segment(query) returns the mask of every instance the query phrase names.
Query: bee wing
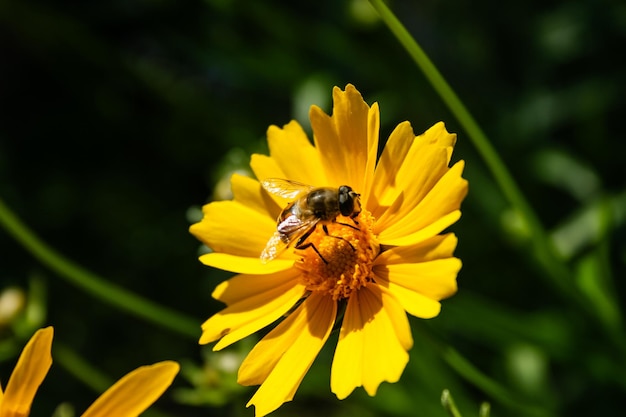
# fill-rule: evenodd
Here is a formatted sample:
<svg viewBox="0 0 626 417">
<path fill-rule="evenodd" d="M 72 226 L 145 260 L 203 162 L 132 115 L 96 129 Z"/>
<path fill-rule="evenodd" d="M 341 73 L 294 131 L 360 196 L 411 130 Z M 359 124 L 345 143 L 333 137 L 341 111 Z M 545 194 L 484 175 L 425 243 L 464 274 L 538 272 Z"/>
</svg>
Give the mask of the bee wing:
<svg viewBox="0 0 626 417">
<path fill-rule="evenodd" d="M 262 187 L 270 193 L 285 199 L 292 200 L 296 198 L 304 192 L 308 192 L 314 188 L 313 186 L 289 180 L 277 178 L 270 178 L 260 182 Z"/>
<path fill-rule="evenodd" d="M 289 242 L 283 241 L 281 232 L 276 231 L 268 241 L 260 256 L 260 260 L 264 265 L 274 259 L 287 248 Z"/>
<path fill-rule="evenodd" d="M 291 215 L 281 222 L 272 236 L 268 241 L 260 256 L 261 262 L 265 264 L 279 256 L 291 243 L 296 242 L 317 224 L 319 219 L 313 217 L 307 218 L 303 220 L 294 215 Z"/>
</svg>

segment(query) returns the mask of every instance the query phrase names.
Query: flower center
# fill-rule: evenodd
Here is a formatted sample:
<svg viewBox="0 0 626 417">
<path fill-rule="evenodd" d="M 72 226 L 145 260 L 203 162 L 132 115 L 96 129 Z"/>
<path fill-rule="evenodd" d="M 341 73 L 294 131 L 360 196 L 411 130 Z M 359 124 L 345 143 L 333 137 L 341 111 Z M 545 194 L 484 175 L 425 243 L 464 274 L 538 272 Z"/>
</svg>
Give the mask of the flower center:
<svg viewBox="0 0 626 417">
<path fill-rule="evenodd" d="M 379 245 L 375 235 L 371 231 L 374 219 L 368 211 L 364 210 L 354 219 L 339 215 L 334 222 L 318 223 L 316 230 L 302 243 L 308 247 L 296 251 L 302 256 L 294 265 L 302 271 L 301 281 L 309 291 L 326 293 L 332 296 L 334 300 L 348 298 L 352 292 L 372 281 L 372 264 L 379 251 Z"/>
</svg>

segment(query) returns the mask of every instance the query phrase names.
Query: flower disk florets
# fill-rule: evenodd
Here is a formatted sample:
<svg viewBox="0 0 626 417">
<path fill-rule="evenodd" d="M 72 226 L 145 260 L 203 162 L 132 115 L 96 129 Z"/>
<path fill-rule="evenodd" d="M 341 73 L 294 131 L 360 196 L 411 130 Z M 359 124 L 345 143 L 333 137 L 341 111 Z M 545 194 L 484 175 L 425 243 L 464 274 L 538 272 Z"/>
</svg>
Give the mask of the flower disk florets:
<svg viewBox="0 0 626 417">
<path fill-rule="evenodd" d="M 372 264 L 379 251 L 379 245 L 375 235 L 371 231 L 374 220 L 369 212 L 364 210 L 353 219 L 345 216 L 339 216 L 332 222 L 317 226 L 316 230 L 308 237 L 307 242 L 311 244 L 307 249 L 298 251 L 301 257 L 294 265 L 302 271 L 301 281 L 310 292 L 320 292 L 330 295 L 335 300 L 349 298 L 353 292 L 373 281 L 372 274 Z"/>
</svg>

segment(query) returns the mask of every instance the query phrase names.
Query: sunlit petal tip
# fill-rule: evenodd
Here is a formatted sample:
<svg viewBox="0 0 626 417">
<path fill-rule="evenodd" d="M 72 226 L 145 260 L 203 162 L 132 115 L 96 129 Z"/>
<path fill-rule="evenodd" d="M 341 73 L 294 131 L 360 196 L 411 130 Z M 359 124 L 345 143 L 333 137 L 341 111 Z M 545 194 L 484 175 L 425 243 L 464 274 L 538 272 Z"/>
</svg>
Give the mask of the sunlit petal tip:
<svg viewBox="0 0 626 417">
<path fill-rule="evenodd" d="M 455 146 L 457 138 L 457 134 L 449 132 L 446 127 L 444 122 L 440 121 L 432 126 L 424 132 L 423 136 L 429 137 L 431 142 L 437 142 L 442 144 L 445 146 Z"/>
<path fill-rule="evenodd" d="M 410 314 L 416 317 L 423 319 L 431 319 L 436 317 L 440 314 L 441 310 L 441 302 L 434 300 L 429 300 L 432 302 L 426 303 L 421 303 L 422 305 L 413 309 L 412 308 L 412 312 L 407 310 Z"/>
<path fill-rule="evenodd" d="M 164 361 L 152 365 L 142 366 L 127 374 L 113 385 L 94 402 L 81 417 L 108 417 L 112 416 L 123 417 L 134 417 L 138 416 L 157 400 L 172 383 L 180 368 L 177 362 L 171 361 Z"/>
<path fill-rule="evenodd" d="M 374 170 L 373 149 L 377 150 L 378 136 L 377 105 L 374 111 L 370 113 L 370 107 L 353 85 L 348 84 L 344 92 L 336 86 L 333 90 L 333 107 L 331 116 L 327 115 L 318 106 L 312 106 L 310 112 L 310 120 L 314 135 L 314 141 L 321 159 L 321 164 L 331 186 L 348 185 L 359 192 L 366 192 L 366 186 L 369 186 Z"/>
<path fill-rule="evenodd" d="M 205 345 L 210 343 L 214 341 L 215 340 L 209 333 L 205 332 L 203 332 L 199 340 L 198 344 L 201 345 Z"/>
<path fill-rule="evenodd" d="M 356 88 L 353 84 L 348 83 L 343 90 L 340 87 L 336 86 L 333 89 L 333 99 L 336 103 L 342 100 L 346 100 L 355 101 L 359 103 L 364 103 L 367 105 L 363 99 L 362 95 Z"/>
<path fill-rule="evenodd" d="M 255 162 L 257 166 L 255 172 L 260 180 L 271 177 L 288 179 L 307 184 L 326 185 L 326 176 L 324 171 L 320 169 L 320 157 L 318 152 L 312 144 L 300 124 L 295 121 L 291 121 L 282 128 L 271 126 L 268 130 L 267 135 L 271 161 L 265 161 L 259 160 Z M 270 175 L 272 170 L 276 170 L 277 166 L 281 169 L 280 175 Z M 265 168 L 260 167 L 263 163 Z"/>
<path fill-rule="evenodd" d="M 37 391 L 44 379 L 52 363 L 51 348 L 54 332 L 53 327 L 50 326 L 39 330 L 33 335 L 23 350 L 20 356 L 13 372 L 10 377 L 0 403 L 0 416 L 28 416 L 32 402 Z"/>
<path fill-rule="evenodd" d="M 33 343 L 33 344 L 38 346 L 37 350 L 38 349 L 48 351 L 51 347 L 54 334 L 54 330 L 53 326 L 49 326 L 38 330 L 34 335 L 29 343 Z"/>
</svg>

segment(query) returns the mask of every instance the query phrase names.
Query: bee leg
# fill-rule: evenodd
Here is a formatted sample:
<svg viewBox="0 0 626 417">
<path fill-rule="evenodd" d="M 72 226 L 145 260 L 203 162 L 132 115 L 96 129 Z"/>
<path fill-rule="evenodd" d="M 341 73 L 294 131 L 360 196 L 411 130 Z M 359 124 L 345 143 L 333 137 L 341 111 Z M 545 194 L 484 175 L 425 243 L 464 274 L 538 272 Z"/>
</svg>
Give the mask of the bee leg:
<svg viewBox="0 0 626 417">
<path fill-rule="evenodd" d="M 329 234 L 328 230 L 326 225 L 322 225 L 323 229 L 327 236 L 342 240 L 346 243 L 351 247 L 353 251 L 356 251 L 355 247 L 349 241 L 344 238 L 340 236 L 334 236 Z M 337 224 L 346 225 L 344 226 L 354 227 L 350 225 L 337 222 Z"/>
<path fill-rule="evenodd" d="M 355 225 L 347 224 L 349 223 L 335 222 L 338 224 L 352 228 L 356 230 L 361 230 L 358 227 L 358 222 L 356 220 L 352 219 L 354 221 Z"/>
<path fill-rule="evenodd" d="M 325 264 L 328 264 L 328 261 L 323 257 L 319 251 L 315 246 L 313 243 L 309 242 L 309 243 L 302 244 L 295 246 L 295 249 L 302 250 L 309 248 L 309 247 L 313 249 Z"/>
<path fill-rule="evenodd" d="M 317 229 L 313 226 L 304 234 L 299 238 L 294 246 L 295 249 L 302 250 L 306 249 L 310 247 L 315 251 L 325 264 L 328 264 L 328 262 L 321 254 L 312 242 L 304 243 L 309 236 Z M 328 234 L 326 227 L 327 226 L 323 226 L 327 234 Z"/>
<path fill-rule="evenodd" d="M 295 247 L 296 249 L 300 249 L 300 247 L 306 240 L 316 229 L 316 228 L 317 227 L 313 226 L 296 241 Z"/>
</svg>

